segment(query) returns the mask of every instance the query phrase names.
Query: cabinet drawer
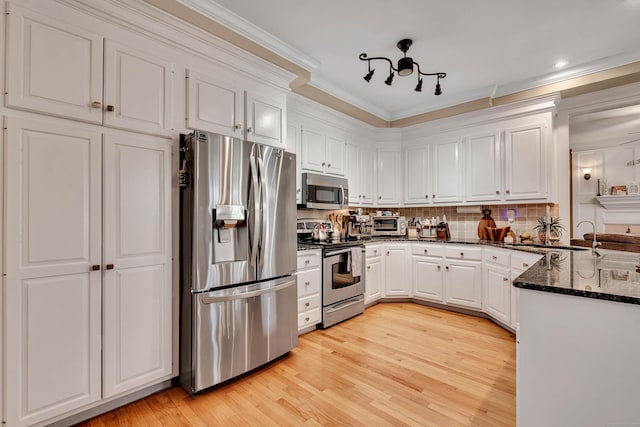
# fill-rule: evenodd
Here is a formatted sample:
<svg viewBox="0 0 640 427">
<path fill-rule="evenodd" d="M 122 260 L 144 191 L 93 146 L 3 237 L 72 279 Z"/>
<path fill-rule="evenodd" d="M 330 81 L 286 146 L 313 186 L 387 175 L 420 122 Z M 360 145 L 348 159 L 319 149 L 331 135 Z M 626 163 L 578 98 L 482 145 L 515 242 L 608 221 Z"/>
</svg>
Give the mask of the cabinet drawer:
<svg viewBox="0 0 640 427">
<path fill-rule="evenodd" d="M 298 329 L 300 329 L 320 323 L 321 319 L 321 311 L 320 307 L 315 309 L 309 310 L 299 314 L 298 317 Z"/>
<path fill-rule="evenodd" d="M 531 254 L 515 251 L 511 255 L 511 268 L 514 269 L 524 271 L 526 270 L 538 261 L 543 256 L 539 254 Z"/>
<path fill-rule="evenodd" d="M 321 297 L 320 293 L 315 293 L 308 296 L 298 298 L 298 313 L 302 314 L 307 311 L 314 309 L 319 308 L 321 304 Z"/>
<path fill-rule="evenodd" d="M 365 257 L 368 258 L 380 256 L 382 256 L 383 252 L 383 246 L 381 245 L 366 245 L 365 248 Z"/>
<path fill-rule="evenodd" d="M 501 266 L 510 267 L 510 258 L 511 254 L 507 251 L 488 248 L 485 251 L 485 261 L 491 263 L 496 264 Z"/>
<path fill-rule="evenodd" d="M 321 289 L 321 279 L 322 277 L 319 268 L 308 271 L 302 271 L 297 273 L 298 278 L 297 282 L 298 290 L 298 297 L 309 295 L 315 293 L 319 293 Z"/>
<path fill-rule="evenodd" d="M 440 245 L 436 245 L 422 244 L 416 243 L 412 245 L 412 255 L 417 255 L 438 257 L 442 257 L 444 254 L 444 246 Z"/>
<path fill-rule="evenodd" d="M 445 254 L 446 258 L 453 258 L 473 260 L 482 260 L 482 248 L 480 247 L 470 245 L 464 246 L 451 246 L 445 245 Z"/>
<path fill-rule="evenodd" d="M 321 263 L 321 250 L 309 250 L 307 251 L 297 251 L 297 269 L 299 270 L 311 268 L 315 267 L 319 267 Z"/>
</svg>

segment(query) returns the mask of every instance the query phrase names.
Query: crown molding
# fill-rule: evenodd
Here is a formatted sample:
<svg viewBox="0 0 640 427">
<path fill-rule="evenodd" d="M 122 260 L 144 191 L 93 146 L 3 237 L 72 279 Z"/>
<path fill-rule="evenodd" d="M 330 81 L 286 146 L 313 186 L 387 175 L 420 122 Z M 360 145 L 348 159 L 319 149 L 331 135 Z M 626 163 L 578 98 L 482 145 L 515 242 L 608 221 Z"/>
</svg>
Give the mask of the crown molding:
<svg viewBox="0 0 640 427">
<path fill-rule="evenodd" d="M 248 39 L 261 45 L 291 62 L 307 70 L 311 71 L 316 69 L 321 65 L 319 61 L 302 51 L 297 49 L 246 20 L 212 0 L 176 0 L 180 3 L 221 24 Z"/>
</svg>

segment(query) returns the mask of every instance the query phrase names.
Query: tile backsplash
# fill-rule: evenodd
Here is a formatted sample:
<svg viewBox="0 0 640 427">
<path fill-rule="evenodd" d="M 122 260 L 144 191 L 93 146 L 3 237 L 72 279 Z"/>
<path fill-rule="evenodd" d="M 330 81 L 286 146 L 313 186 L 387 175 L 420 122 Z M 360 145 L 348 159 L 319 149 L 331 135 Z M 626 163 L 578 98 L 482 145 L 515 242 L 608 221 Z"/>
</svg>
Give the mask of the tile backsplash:
<svg viewBox="0 0 640 427">
<path fill-rule="evenodd" d="M 408 220 L 415 217 L 429 218 L 446 215 L 452 237 L 457 238 L 478 238 L 477 232 L 478 224 L 482 216 L 481 210 L 488 207 L 492 212 L 491 216 L 496 223 L 496 227 L 504 227 L 508 225 L 507 216 L 507 211 L 512 209 L 515 213 L 515 222 L 510 226 L 518 236 L 522 232 L 531 232 L 535 236 L 533 229 L 537 223 L 537 218 L 546 215 L 546 206 L 550 207 L 551 217 L 557 217 L 559 209 L 557 204 L 540 203 L 536 204 L 488 205 L 477 206 L 477 213 L 459 213 L 456 206 L 442 207 L 428 207 L 402 208 L 392 207 L 362 208 L 364 214 L 374 214 L 378 210 L 383 210 L 397 211 Z M 328 218 L 329 214 L 334 213 L 348 214 L 348 210 L 337 211 L 298 209 L 298 218 Z M 465 207 L 465 211 L 471 208 L 475 209 L 476 207 Z M 350 208 L 354 210 L 358 208 Z"/>
</svg>

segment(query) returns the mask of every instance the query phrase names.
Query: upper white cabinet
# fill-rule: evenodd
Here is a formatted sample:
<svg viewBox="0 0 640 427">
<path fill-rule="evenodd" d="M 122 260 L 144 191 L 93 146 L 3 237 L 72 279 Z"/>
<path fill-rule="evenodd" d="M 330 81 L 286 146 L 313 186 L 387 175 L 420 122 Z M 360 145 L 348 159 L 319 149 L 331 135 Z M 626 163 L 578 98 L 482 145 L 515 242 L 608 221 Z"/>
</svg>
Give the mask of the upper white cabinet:
<svg viewBox="0 0 640 427">
<path fill-rule="evenodd" d="M 13 3 L 7 3 L 8 16 L 6 69 L 7 73 L 6 104 L 11 107 L 95 123 L 102 123 L 103 59 L 103 39 L 100 35 L 21 7 Z"/>
<path fill-rule="evenodd" d="M 162 48 L 149 49 L 148 45 L 136 40 L 133 33 L 128 46 L 109 40 L 103 40 L 101 36 L 72 24 L 54 19 L 9 3 L 9 25 L 7 73 L 7 106 L 57 116 L 164 136 L 169 135 L 172 129 L 173 86 L 173 64 L 161 56 L 166 54 Z"/>
<path fill-rule="evenodd" d="M 500 201 L 502 197 L 502 165 L 500 132 L 487 132 L 468 136 L 466 139 L 467 166 L 466 167 L 466 201 Z"/>
<path fill-rule="evenodd" d="M 374 188 L 376 181 L 375 151 L 353 144 L 348 144 L 346 153 L 347 161 L 347 173 L 349 181 L 349 200 L 350 204 L 361 205 L 373 205 L 374 201 Z"/>
<path fill-rule="evenodd" d="M 465 173 L 463 159 L 463 145 L 461 141 L 456 139 L 448 142 L 440 142 L 432 144 L 432 161 L 431 161 L 433 176 L 432 198 L 434 203 L 445 202 L 461 202 L 464 197 L 464 179 Z"/>
<path fill-rule="evenodd" d="M 405 150 L 405 203 L 410 204 L 425 204 L 430 203 L 432 199 L 431 182 L 431 169 L 429 161 L 429 146 L 422 146 L 418 147 L 412 147 Z"/>
<path fill-rule="evenodd" d="M 345 172 L 345 159 L 346 143 L 345 139 L 324 132 L 324 130 L 304 125 L 301 134 L 301 167 L 303 170 L 321 173 L 331 175 L 343 176 Z"/>
<path fill-rule="evenodd" d="M 186 128 L 206 131 L 279 147 L 284 147 L 285 135 L 284 128 L 286 111 L 284 97 L 276 92 L 267 96 L 244 90 L 231 82 L 214 77 L 210 74 L 206 74 L 189 69 L 186 71 L 187 85 L 187 105 Z"/>
<path fill-rule="evenodd" d="M 377 180 L 377 197 L 376 202 L 378 206 L 396 205 L 400 204 L 401 200 L 401 191 L 400 191 L 402 175 L 401 170 L 401 151 L 398 149 L 379 149 L 377 152 L 377 169 L 378 173 Z"/>
<path fill-rule="evenodd" d="M 550 142 L 550 124 L 546 122 L 542 122 L 505 129 L 505 200 L 546 199 L 548 195 L 547 188 L 547 164 L 550 160 L 547 155 L 547 146 Z"/>
</svg>

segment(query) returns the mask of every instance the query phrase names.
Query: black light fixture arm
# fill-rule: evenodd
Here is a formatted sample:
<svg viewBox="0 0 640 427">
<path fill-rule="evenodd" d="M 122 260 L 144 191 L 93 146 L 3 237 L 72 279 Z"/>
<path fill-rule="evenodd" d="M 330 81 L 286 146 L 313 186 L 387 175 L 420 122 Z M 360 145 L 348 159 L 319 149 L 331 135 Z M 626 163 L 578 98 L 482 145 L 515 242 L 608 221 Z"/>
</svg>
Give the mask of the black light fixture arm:
<svg viewBox="0 0 640 427">
<path fill-rule="evenodd" d="M 395 72 L 399 71 L 395 66 L 394 68 L 393 63 L 389 58 L 383 57 L 373 57 L 369 58 L 366 53 L 362 53 L 358 56 L 360 60 L 369 62 L 369 70 L 371 61 L 378 60 L 384 60 L 388 62 L 391 70 Z M 418 63 L 413 60 L 413 64 L 417 67 L 418 74 L 424 76 L 436 76 L 439 78 L 444 78 L 448 75 L 444 72 L 426 73 L 422 72 Z"/>
</svg>

